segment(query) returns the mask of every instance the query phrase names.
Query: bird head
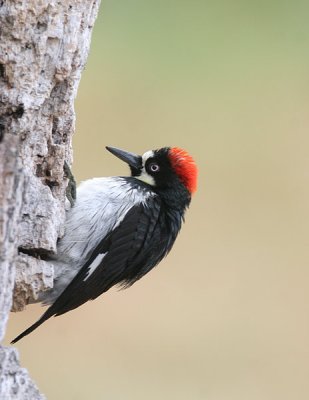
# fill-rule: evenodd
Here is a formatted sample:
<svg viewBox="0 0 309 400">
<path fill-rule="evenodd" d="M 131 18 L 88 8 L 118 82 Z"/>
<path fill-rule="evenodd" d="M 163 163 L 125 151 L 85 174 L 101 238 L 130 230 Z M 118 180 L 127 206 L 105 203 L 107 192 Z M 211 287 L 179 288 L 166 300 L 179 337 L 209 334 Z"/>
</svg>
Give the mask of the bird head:
<svg viewBox="0 0 309 400">
<path fill-rule="evenodd" d="M 129 165 L 131 170 L 131 175 L 158 190 L 173 187 L 178 184 L 182 185 L 189 193 L 191 195 L 196 191 L 197 185 L 197 167 L 192 157 L 184 150 L 177 147 L 166 147 L 155 150 L 148 151 L 141 156 L 116 148 L 107 146 L 106 149 Z"/>
</svg>

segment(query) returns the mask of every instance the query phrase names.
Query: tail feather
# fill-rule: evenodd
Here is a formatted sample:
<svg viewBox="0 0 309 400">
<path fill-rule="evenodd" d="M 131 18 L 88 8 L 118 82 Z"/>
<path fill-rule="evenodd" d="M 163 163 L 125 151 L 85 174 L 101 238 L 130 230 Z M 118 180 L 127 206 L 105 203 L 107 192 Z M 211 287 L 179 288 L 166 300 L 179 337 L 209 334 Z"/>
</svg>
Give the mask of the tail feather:
<svg viewBox="0 0 309 400">
<path fill-rule="evenodd" d="M 10 342 L 13 344 L 17 342 L 21 339 L 26 336 L 32 332 L 37 328 L 43 323 L 55 314 L 53 313 L 51 313 L 50 310 L 49 308 L 41 317 L 41 318 L 28 328 Z"/>
</svg>

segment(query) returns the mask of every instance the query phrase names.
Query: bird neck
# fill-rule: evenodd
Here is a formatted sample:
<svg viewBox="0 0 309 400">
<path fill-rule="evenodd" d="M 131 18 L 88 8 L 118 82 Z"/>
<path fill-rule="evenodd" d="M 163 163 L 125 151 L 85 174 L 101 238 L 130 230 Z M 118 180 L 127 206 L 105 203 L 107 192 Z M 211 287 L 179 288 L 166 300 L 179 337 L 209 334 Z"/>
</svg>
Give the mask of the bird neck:
<svg viewBox="0 0 309 400">
<path fill-rule="evenodd" d="M 185 212 L 186 208 L 190 205 L 191 199 L 191 195 L 184 185 L 179 182 L 181 181 L 175 181 L 174 183 L 167 185 L 162 188 L 150 185 L 140 180 L 135 177 L 122 177 L 125 181 L 129 183 L 133 187 L 139 188 L 148 192 L 149 190 L 157 194 L 163 203 L 166 209 L 172 214 L 176 214 L 182 218 Z"/>
<path fill-rule="evenodd" d="M 189 205 L 191 201 L 191 196 L 187 189 L 182 185 L 176 184 L 163 188 L 165 189 L 156 189 L 157 194 L 158 194 L 168 210 L 172 213 L 176 213 L 182 217 L 183 217 L 186 209 Z"/>
</svg>

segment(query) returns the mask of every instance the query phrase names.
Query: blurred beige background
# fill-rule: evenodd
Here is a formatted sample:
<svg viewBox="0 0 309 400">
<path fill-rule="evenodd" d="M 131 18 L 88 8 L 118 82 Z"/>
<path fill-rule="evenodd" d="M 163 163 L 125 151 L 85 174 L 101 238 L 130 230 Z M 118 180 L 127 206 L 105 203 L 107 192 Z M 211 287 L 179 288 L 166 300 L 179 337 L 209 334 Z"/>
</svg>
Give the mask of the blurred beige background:
<svg viewBox="0 0 309 400">
<path fill-rule="evenodd" d="M 104 0 L 95 28 L 89 60 L 83 76 L 76 103 L 77 127 L 74 143 L 74 172 L 78 181 L 94 176 L 122 175 L 128 171 L 125 165 L 105 151 L 104 146 L 111 145 L 138 152 L 169 145 L 183 147 L 194 156 L 199 166 L 199 189 L 188 212 L 186 223 L 172 252 L 155 270 L 126 291 L 112 291 L 68 314 L 51 320 L 18 344 L 22 361 L 48 399 L 169 400 L 304 400 L 309 398 L 309 296 L 308 288 L 309 234 L 308 106 L 309 102 L 309 28 L 308 21 L 309 3 L 305 1 L 194 1 Z M 41 306 L 32 306 L 22 313 L 11 316 L 6 342 L 36 320 L 42 312 Z"/>
</svg>

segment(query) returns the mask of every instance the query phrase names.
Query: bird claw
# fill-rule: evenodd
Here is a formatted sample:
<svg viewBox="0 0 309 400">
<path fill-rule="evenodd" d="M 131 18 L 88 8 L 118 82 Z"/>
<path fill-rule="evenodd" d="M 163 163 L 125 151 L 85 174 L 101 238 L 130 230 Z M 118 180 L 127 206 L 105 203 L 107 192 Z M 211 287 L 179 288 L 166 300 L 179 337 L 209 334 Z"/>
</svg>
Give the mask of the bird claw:
<svg viewBox="0 0 309 400">
<path fill-rule="evenodd" d="M 66 190 L 66 196 L 70 203 L 70 204 L 72 208 L 74 204 L 76 199 L 76 183 L 75 179 L 67 162 L 65 161 L 63 166 L 65 178 L 69 179 L 68 180 L 68 184 Z"/>
</svg>

